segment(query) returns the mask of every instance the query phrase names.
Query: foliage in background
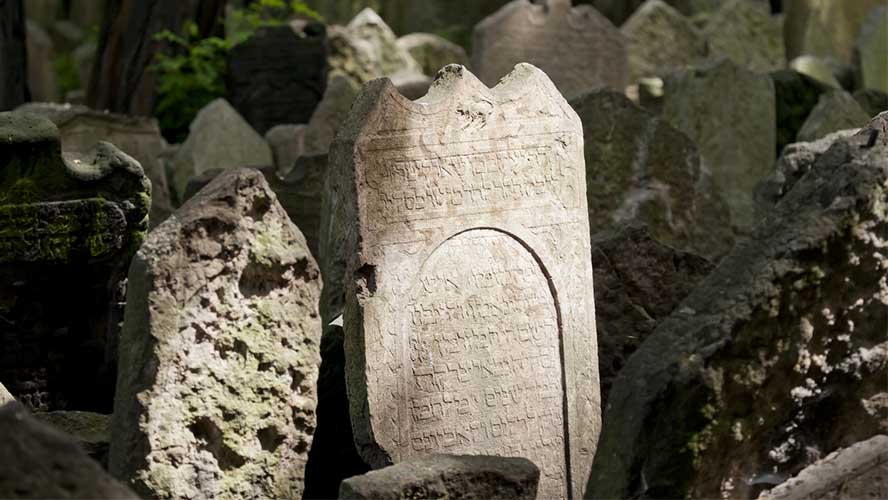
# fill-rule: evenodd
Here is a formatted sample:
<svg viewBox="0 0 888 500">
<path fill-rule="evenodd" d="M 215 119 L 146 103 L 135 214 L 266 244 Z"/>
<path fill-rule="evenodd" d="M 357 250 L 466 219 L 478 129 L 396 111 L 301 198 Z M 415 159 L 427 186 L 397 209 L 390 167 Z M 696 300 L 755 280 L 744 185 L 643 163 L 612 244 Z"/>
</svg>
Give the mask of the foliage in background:
<svg viewBox="0 0 888 500">
<path fill-rule="evenodd" d="M 53 68 L 56 75 L 61 96 L 65 96 L 69 92 L 82 88 L 78 68 L 77 63 L 71 52 L 64 52 L 56 55 L 53 59 Z"/>
<path fill-rule="evenodd" d="M 259 0 L 245 8 L 233 10 L 227 24 L 231 29 L 231 35 L 225 38 L 215 37 L 200 38 L 197 25 L 192 21 L 186 22 L 181 35 L 166 30 L 155 35 L 155 39 L 168 44 L 167 50 L 157 53 L 156 61 L 149 69 L 157 74 L 157 99 L 156 114 L 164 135 L 171 142 L 181 142 L 187 137 L 189 124 L 200 109 L 213 100 L 225 96 L 225 74 L 227 54 L 233 46 L 246 40 L 262 27 L 283 25 L 295 16 L 321 22 L 321 17 L 301 0 Z"/>
</svg>

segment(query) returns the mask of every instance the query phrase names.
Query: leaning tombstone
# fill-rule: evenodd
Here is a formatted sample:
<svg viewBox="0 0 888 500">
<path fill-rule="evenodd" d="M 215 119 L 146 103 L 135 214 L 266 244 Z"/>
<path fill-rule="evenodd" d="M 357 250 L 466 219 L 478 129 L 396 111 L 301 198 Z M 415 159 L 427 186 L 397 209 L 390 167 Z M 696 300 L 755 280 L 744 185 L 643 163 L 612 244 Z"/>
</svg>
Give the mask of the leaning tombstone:
<svg viewBox="0 0 888 500">
<path fill-rule="evenodd" d="M 114 388 L 114 367 L 126 269 L 146 230 L 151 186 L 137 162 L 107 142 L 100 142 L 88 154 L 62 153 L 58 129 L 49 119 L 31 113 L 0 113 L 0 318 L 0 337 L 4 338 L 0 354 L 0 378 L 21 403 L 37 411 L 72 410 L 110 412 Z"/>
<path fill-rule="evenodd" d="M 491 90 L 460 65 L 449 65 L 439 72 L 429 94 L 416 102 L 405 99 L 387 79 L 371 81 L 358 98 L 331 149 L 330 177 L 337 180 L 332 196 L 340 198 L 335 227 L 346 233 L 342 252 L 347 263 L 344 319 L 347 387 L 356 446 L 371 467 L 378 468 L 431 453 L 484 454 L 526 457 L 541 468 L 540 498 L 579 498 L 593 459 L 600 422 L 597 356 L 581 121 L 545 74 L 530 64 L 520 64 Z"/>
<path fill-rule="evenodd" d="M 61 134 L 63 150 L 67 152 L 86 152 L 100 141 L 110 142 L 139 162 L 152 185 L 152 202 L 149 220 L 151 227 L 158 225 L 173 211 L 166 174 L 158 158 L 166 144 L 161 134 L 157 120 L 153 118 L 118 114 L 93 110 L 85 106 L 73 106 L 69 104 L 29 103 L 16 110 L 45 115 L 55 123 Z"/>
<path fill-rule="evenodd" d="M 868 16 L 868 19 L 861 28 L 855 48 L 855 58 L 858 63 L 859 79 L 862 88 L 876 89 L 888 93 L 888 5 L 873 10 Z"/>
<path fill-rule="evenodd" d="M 129 275 L 129 291 L 120 352 L 120 367 L 113 419 L 109 467 L 114 476 L 128 479 L 135 490 L 149 498 L 301 498 L 304 466 L 315 425 L 315 382 L 318 376 L 320 324 L 317 307 L 320 285 L 319 271 L 300 231 L 289 219 L 260 172 L 249 169 L 233 169 L 222 173 L 150 234 L 134 258 Z"/>
<path fill-rule="evenodd" d="M 478 24 L 474 29 L 472 65 L 481 80 L 488 85 L 494 85 L 518 63 L 527 62 L 537 65 L 549 76 L 566 98 L 571 99 L 591 90 L 607 86 L 621 91 L 627 83 L 627 63 L 624 37 L 612 23 L 592 7 L 587 5 L 572 7 L 570 0 L 546 0 L 534 5 L 529 0 L 514 0 Z"/>
<path fill-rule="evenodd" d="M 309 23 L 298 33 L 289 25 L 266 27 L 261 29 L 247 40 L 235 45 L 228 56 L 228 69 L 226 83 L 228 99 L 236 110 L 261 134 L 278 124 L 307 122 L 324 93 L 327 77 L 327 46 L 325 26 L 315 23 Z"/>
<path fill-rule="evenodd" d="M 805 142 L 814 141 L 834 132 L 849 129 L 862 127 L 870 120 L 870 116 L 853 97 L 852 95 L 842 90 L 836 90 L 820 95 L 817 103 L 811 111 L 799 130 L 797 136 L 798 142 Z"/>
<path fill-rule="evenodd" d="M 703 60 L 707 54 L 707 44 L 704 37 L 691 21 L 663 0 L 648 0 L 619 28 L 627 41 L 627 53 L 630 77 L 632 81 L 647 77 L 663 77 L 676 70 Z"/>
</svg>

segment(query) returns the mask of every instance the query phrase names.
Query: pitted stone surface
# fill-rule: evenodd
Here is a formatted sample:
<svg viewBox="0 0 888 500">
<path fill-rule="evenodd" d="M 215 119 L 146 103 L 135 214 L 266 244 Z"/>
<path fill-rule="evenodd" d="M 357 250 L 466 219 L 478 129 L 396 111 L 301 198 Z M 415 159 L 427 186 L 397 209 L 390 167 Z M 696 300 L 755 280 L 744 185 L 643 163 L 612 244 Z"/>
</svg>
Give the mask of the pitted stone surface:
<svg viewBox="0 0 888 500">
<path fill-rule="evenodd" d="M 317 304 L 320 284 L 319 272 L 301 233 L 290 221 L 260 172 L 237 168 L 220 175 L 153 231 L 137 254 L 130 271 L 126 319 L 122 337 L 109 466 L 114 475 L 129 479 L 136 490 L 150 498 L 301 498 L 304 468 L 315 424 L 316 380 L 318 371 L 320 326 Z"/>
<path fill-rule="evenodd" d="M 538 66 L 549 76 L 566 98 L 571 99 L 597 88 L 606 87 L 622 90 L 627 82 L 626 44 L 622 34 L 611 22 L 589 5 L 571 7 L 571 0 L 548 0 L 534 4 L 527 0 L 514 0 L 475 26 L 473 38 L 472 65 L 480 80 L 489 86 L 493 86 L 519 63 L 527 62 Z"/>
<path fill-rule="evenodd" d="M 462 66 L 450 65 L 440 72 L 428 95 L 416 102 L 404 99 L 386 79 L 370 83 L 358 98 L 331 149 L 332 198 L 337 199 L 333 226 L 346 235 L 341 251 L 347 264 L 344 322 L 347 384 L 356 443 L 360 454 L 375 468 L 430 453 L 490 454 L 527 457 L 541 468 L 540 498 L 580 497 L 594 452 L 599 426 L 599 395 L 591 262 L 581 122 L 542 70 L 521 63 L 494 89 L 487 88 Z"/>
</svg>

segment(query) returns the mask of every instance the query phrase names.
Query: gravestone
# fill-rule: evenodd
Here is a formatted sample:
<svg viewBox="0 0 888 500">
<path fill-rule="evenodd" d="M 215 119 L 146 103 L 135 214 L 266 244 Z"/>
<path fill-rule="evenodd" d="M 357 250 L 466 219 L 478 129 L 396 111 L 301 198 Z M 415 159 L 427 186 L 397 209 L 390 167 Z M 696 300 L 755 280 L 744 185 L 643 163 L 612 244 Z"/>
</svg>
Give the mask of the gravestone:
<svg viewBox="0 0 888 500">
<path fill-rule="evenodd" d="M 411 33 L 398 39 L 398 46 L 408 51 L 420 65 L 424 74 L 429 75 L 435 75 L 440 69 L 449 64 L 468 65 L 468 57 L 465 50 L 458 45 L 440 36 L 429 33 Z"/>
<path fill-rule="evenodd" d="M 120 366 L 114 409 L 109 467 L 114 476 L 128 479 L 135 490 L 150 498 L 301 498 L 306 457 L 315 425 L 315 382 L 318 374 L 320 325 L 317 309 L 320 284 L 318 269 L 299 229 L 289 220 L 261 173 L 248 168 L 225 171 L 149 234 L 130 267 L 125 323 L 121 339 Z"/>
<path fill-rule="evenodd" d="M 23 0 L 6 0 L 0 4 L 0 111 L 7 111 L 14 108 L 28 100 L 28 86 L 25 11 L 24 11 Z"/>
<path fill-rule="evenodd" d="M 388 80 L 377 80 L 364 87 L 331 149 L 330 178 L 336 180 L 330 196 L 339 200 L 331 227 L 345 234 L 342 248 L 333 247 L 347 263 L 344 320 L 347 386 L 356 447 L 371 467 L 378 468 L 430 453 L 488 454 L 526 457 L 541 468 L 540 498 L 579 498 L 595 450 L 600 412 L 591 262 L 581 121 L 543 72 L 528 64 L 520 64 L 491 90 L 460 65 L 450 65 L 441 70 L 427 96 L 415 102 L 403 98 Z"/>
<path fill-rule="evenodd" d="M 8 391 L 3 385 L 4 384 L 0 383 L 0 407 L 8 403 L 15 401 L 15 399 Z"/>
<path fill-rule="evenodd" d="M 408 498 L 458 498 L 462 500 L 535 500 L 540 473 L 536 466 L 526 459 L 491 456 L 443 455 L 431 455 L 418 460 L 395 465 L 344 480 L 340 491 L 339 500 L 400 500 Z"/>
<path fill-rule="evenodd" d="M 265 133 L 265 139 L 268 143 L 271 149 L 275 167 L 279 176 L 286 176 L 293 167 L 296 160 L 303 155 L 305 149 L 304 144 L 304 139 L 307 126 L 303 124 L 281 124 L 273 127 Z"/>
<path fill-rule="evenodd" d="M 771 16 L 769 5 L 762 3 L 756 3 L 749 0 L 730 0 L 722 3 L 718 10 L 707 20 L 703 33 L 709 45 L 709 56 L 719 55 L 727 57 L 741 66 L 753 71 L 764 72 L 781 69 L 786 63 L 782 29 L 783 25 L 781 17 Z"/>
<path fill-rule="evenodd" d="M 583 121 L 584 149 L 586 168 L 586 187 L 591 233 L 621 226 L 633 221 L 643 221 L 657 240 L 678 249 L 690 251 L 713 259 L 726 254 L 733 245 L 734 235 L 730 228 L 730 214 L 719 190 L 713 183 L 710 174 L 701 164 L 699 150 L 690 138 L 661 119 L 636 106 L 621 92 L 603 89 L 571 101 L 571 106 Z"/>
<path fill-rule="evenodd" d="M 817 103 L 811 111 L 797 134 L 797 141 L 813 141 L 837 131 L 862 127 L 870 120 L 870 116 L 850 94 L 843 90 L 835 90 L 820 95 Z"/>
<path fill-rule="evenodd" d="M 816 56 L 807 55 L 803 55 L 792 59 L 789 63 L 789 68 L 817 81 L 826 86 L 839 89 L 842 87 L 834 73 L 833 68 L 828 61 Z"/>
<path fill-rule="evenodd" d="M 51 427 L 38 421 L 21 404 L 12 403 L 0 406 L 0 498 L 34 498 L 79 499 L 88 498 L 139 499 L 135 493 L 112 477 L 82 449 L 74 439 Z"/>
<path fill-rule="evenodd" d="M 629 70 L 631 81 L 635 81 L 642 77 L 665 76 L 675 70 L 701 61 L 707 56 L 707 48 L 705 39 L 691 21 L 662 0 L 648 0 L 621 26 L 620 30 L 626 39 Z"/>
<path fill-rule="evenodd" d="M 335 75 L 330 78 L 324 96 L 312 114 L 304 133 L 304 154 L 326 154 L 337 131 L 345 119 L 352 104 L 360 90 L 360 86 L 350 79 L 341 75 Z"/>
<path fill-rule="evenodd" d="M 225 99 L 220 98 L 211 102 L 199 111 L 189 127 L 188 138 L 176 152 L 172 160 L 170 180 L 174 191 L 180 202 L 184 201 L 185 190 L 189 179 L 212 169 L 227 169 L 251 166 L 266 166 L 274 164 L 270 146 Z"/>
<path fill-rule="evenodd" d="M 570 99 L 597 88 L 606 87 L 622 90 L 627 82 L 626 42 L 620 32 L 610 21 L 588 5 L 572 7 L 570 0 L 547 0 L 534 5 L 527 0 L 514 0 L 475 26 L 473 38 L 472 66 L 482 81 L 489 86 L 494 85 L 518 63 L 525 62 L 537 65 L 550 77 L 564 96 Z"/>
<path fill-rule="evenodd" d="M 79 106 L 38 103 L 32 103 L 19 107 L 17 111 L 41 114 L 54 122 L 60 131 L 64 152 L 88 152 L 98 141 L 108 141 L 139 162 L 152 185 L 152 200 L 149 223 L 152 228 L 163 221 L 173 210 L 166 173 L 158 158 L 166 144 L 160 133 L 159 126 L 156 119 L 136 116 L 130 116 L 93 110 L 84 106 Z"/>
<path fill-rule="evenodd" d="M 756 183 L 768 174 L 775 158 L 776 142 L 776 112 L 774 83 L 769 76 L 749 71 L 740 67 L 728 59 L 720 58 L 669 76 L 665 81 L 664 102 L 662 116 L 671 124 L 686 134 L 698 144 L 704 166 L 710 171 L 714 182 L 721 192 L 730 209 L 732 227 L 741 232 L 749 230 L 754 223 L 752 192 Z"/>
<path fill-rule="evenodd" d="M 275 125 L 291 123 L 306 123 L 324 94 L 327 78 L 327 43 L 324 25 L 309 23 L 299 34 L 288 25 L 262 28 L 247 40 L 235 45 L 228 54 L 226 82 L 228 101 L 261 135 Z"/>
<path fill-rule="evenodd" d="M 790 60 L 801 55 L 813 55 L 832 59 L 838 62 L 848 64 L 852 63 L 854 45 L 861 27 L 871 12 L 880 6 L 888 5 L 888 0 L 783 0 L 783 10 L 785 14 L 784 35 L 787 56 Z"/>
<path fill-rule="evenodd" d="M 53 411 L 55 412 L 34 413 L 34 418 L 43 423 L 49 425 L 73 438 L 87 454 L 101 464 L 103 468 L 107 469 L 108 459 L 108 451 L 110 443 L 110 432 L 111 416 L 105 414 L 76 411 Z"/>
<path fill-rule="evenodd" d="M 888 92 L 884 92 L 876 89 L 860 89 L 852 93 L 853 97 L 870 116 L 875 116 L 883 111 L 888 110 Z"/>
<path fill-rule="evenodd" d="M 5 320 L 0 322 L 0 378 L 23 405 L 39 411 L 64 410 L 111 411 L 119 322 L 122 318 L 123 285 L 132 255 L 144 238 L 150 201 L 150 184 L 136 161 L 110 144 L 102 141 L 86 154 L 62 153 L 58 128 L 47 118 L 28 113 L 0 113 L 0 316 Z"/>
<path fill-rule="evenodd" d="M 859 63 L 860 81 L 861 88 L 874 89 L 888 92 L 888 5 L 873 10 L 862 27 L 855 46 L 857 59 Z"/>
</svg>

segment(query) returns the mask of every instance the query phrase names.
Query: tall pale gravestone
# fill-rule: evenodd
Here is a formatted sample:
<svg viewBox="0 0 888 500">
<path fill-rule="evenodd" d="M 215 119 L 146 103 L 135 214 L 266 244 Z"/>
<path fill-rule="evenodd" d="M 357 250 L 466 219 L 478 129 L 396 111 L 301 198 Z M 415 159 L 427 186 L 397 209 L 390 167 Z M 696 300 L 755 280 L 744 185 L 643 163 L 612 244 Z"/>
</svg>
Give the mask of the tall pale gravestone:
<svg viewBox="0 0 888 500">
<path fill-rule="evenodd" d="M 624 37 L 610 21 L 590 6 L 571 6 L 571 0 L 549 0 L 534 4 L 526 0 L 514 0 L 478 24 L 474 29 L 472 67 L 482 82 L 492 86 L 518 63 L 528 62 L 536 65 L 546 72 L 564 96 L 570 99 L 597 88 L 608 87 L 620 90 L 627 84 L 627 63 Z"/>
<path fill-rule="evenodd" d="M 415 102 L 405 99 L 388 80 L 374 80 L 362 91 L 331 149 L 332 196 L 339 198 L 334 227 L 347 232 L 342 250 L 347 264 L 344 320 L 347 388 L 358 453 L 374 468 L 432 453 L 483 454 L 527 457 L 542 470 L 538 498 L 580 498 L 593 456 L 600 427 L 600 402 L 581 120 L 542 71 L 530 64 L 520 64 L 491 90 L 460 65 L 449 65 L 439 72 L 429 94 Z"/>
</svg>

